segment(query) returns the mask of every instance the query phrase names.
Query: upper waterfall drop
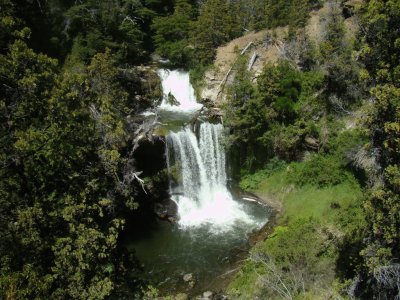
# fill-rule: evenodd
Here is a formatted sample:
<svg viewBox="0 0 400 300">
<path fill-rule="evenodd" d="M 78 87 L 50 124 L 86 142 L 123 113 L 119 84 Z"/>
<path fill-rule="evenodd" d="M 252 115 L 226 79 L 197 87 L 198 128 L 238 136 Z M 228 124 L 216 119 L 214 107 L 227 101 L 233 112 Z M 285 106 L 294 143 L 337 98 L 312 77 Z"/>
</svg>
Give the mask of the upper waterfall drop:
<svg viewBox="0 0 400 300">
<path fill-rule="evenodd" d="M 189 73 L 182 70 L 177 70 L 159 69 L 157 72 L 161 80 L 162 87 L 163 91 L 163 99 L 160 108 L 164 110 L 180 112 L 194 112 L 202 108 L 202 104 L 198 103 L 196 99 L 195 92 L 190 82 Z M 169 94 L 175 97 L 175 98 L 179 104 L 177 105 L 171 105 L 168 101 Z"/>
</svg>

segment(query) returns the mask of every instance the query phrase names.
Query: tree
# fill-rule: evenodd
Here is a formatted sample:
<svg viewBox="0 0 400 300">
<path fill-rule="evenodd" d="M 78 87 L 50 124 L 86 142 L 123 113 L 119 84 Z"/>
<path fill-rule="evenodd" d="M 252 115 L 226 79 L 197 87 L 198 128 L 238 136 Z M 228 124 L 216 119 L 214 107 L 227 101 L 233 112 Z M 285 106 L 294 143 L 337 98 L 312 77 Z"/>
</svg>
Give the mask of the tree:
<svg viewBox="0 0 400 300">
<path fill-rule="evenodd" d="M 124 212 L 137 208 L 134 196 L 142 189 L 136 178 L 130 150 L 134 138 L 126 131 L 135 125 L 128 123 L 127 116 L 137 108 L 120 83 L 120 73 L 110 52 L 95 56 L 86 71 L 81 73 L 57 75 L 57 62 L 42 54 L 37 54 L 22 41 L 17 40 L 10 47 L 9 53 L 0 56 L 1 85 L 7 87 L 1 91 L 1 142 L 0 197 L 0 258 L 0 296 L 6 298 L 56 298 L 101 299 L 116 293 L 133 293 L 137 287 L 129 281 L 136 268 L 135 262 L 125 254 L 117 240 L 124 225 Z"/>
<path fill-rule="evenodd" d="M 371 80 L 376 85 L 371 90 L 373 102 L 366 119 L 366 123 L 371 139 L 371 150 L 374 154 L 375 159 L 379 162 L 382 174 L 382 182 L 378 182 L 372 189 L 371 194 L 365 205 L 370 232 L 368 245 L 363 252 L 368 273 L 367 277 L 373 279 L 376 284 L 371 293 L 391 298 L 400 295 L 399 286 L 387 280 L 382 280 L 384 275 L 390 270 L 396 270 L 396 262 L 400 257 L 400 222 L 400 197 L 399 163 L 400 135 L 400 79 L 399 74 L 400 66 L 399 62 L 400 56 L 400 32 L 392 29 L 398 27 L 400 23 L 400 3 L 396 1 L 370 1 L 364 5 L 363 24 L 364 31 L 363 38 L 364 42 L 361 53 Z"/>
<path fill-rule="evenodd" d="M 398 59 L 400 56 L 400 43 L 399 32 L 392 28 L 398 28 L 400 21 L 400 3 L 397 1 L 368 1 L 365 5 L 365 12 L 362 17 L 362 24 L 364 33 L 363 36 L 364 43 L 361 52 L 362 57 L 367 69 L 370 73 L 371 77 L 375 82 L 386 83 L 386 82 L 398 85 L 400 84 L 400 69 Z"/>
<path fill-rule="evenodd" d="M 152 27 L 155 30 L 154 41 L 156 47 L 156 51 L 162 56 L 169 59 L 173 65 L 180 66 L 186 66 L 190 61 L 192 50 L 190 44 L 189 38 L 193 25 L 193 16 L 194 18 L 193 8 L 187 0 L 178 0 L 176 3 L 174 13 L 169 16 L 155 18 Z"/>
<path fill-rule="evenodd" d="M 324 231 L 321 225 L 310 219 L 300 219 L 293 222 L 288 226 L 277 226 L 273 234 L 264 243 L 253 249 L 250 258 L 251 263 L 255 266 L 253 269 L 256 274 L 263 291 L 262 296 L 266 298 L 273 298 L 294 299 L 305 295 L 308 291 L 312 290 L 317 281 L 319 285 L 329 285 L 329 279 L 335 275 L 329 270 L 329 257 L 333 248 L 335 247 L 333 239 Z"/>
<path fill-rule="evenodd" d="M 227 42 L 231 39 L 238 36 L 243 30 L 239 29 L 235 20 L 231 13 L 230 8 L 226 0 L 207 0 L 201 7 L 199 17 L 195 23 L 191 38 L 192 43 L 194 47 L 194 58 L 199 62 L 203 64 L 208 64 L 212 62 L 215 54 L 215 48 Z"/>
</svg>

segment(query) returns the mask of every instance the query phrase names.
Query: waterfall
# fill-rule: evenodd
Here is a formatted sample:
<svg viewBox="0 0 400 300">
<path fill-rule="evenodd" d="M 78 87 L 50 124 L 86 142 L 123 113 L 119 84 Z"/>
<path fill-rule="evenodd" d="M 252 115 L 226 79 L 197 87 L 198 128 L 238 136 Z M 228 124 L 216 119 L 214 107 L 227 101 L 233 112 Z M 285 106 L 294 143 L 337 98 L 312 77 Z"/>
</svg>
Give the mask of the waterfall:
<svg viewBox="0 0 400 300">
<path fill-rule="evenodd" d="M 169 174 L 169 187 L 172 200 L 177 203 L 179 219 L 178 223 L 181 228 L 206 227 L 215 232 L 223 232 L 245 224 L 247 228 L 254 228 L 258 223 L 246 213 L 246 207 L 234 200 L 227 187 L 227 183 L 225 150 L 221 143 L 224 130 L 222 124 L 201 123 L 197 135 L 187 127 L 176 132 L 170 131 L 166 139 L 166 158 Z M 167 117 L 176 120 L 176 116 L 183 119 L 200 109 L 202 105 L 197 102 L 194 90 L 190 82 L 188 73 L 181 70 L 158 69 L 158 74 L 162 82 L 163 94 L 163 101 L 159 108 L 161 112 L 170 112 Z M 171 105 L 167 99 L 172 95 L 179 105 Z"/>
<path fill-rule="evenodd" d="M 167 148 L 166 152 L 168 169 L 170 173 L 177 179 L 175 185 L 170 184 L 171 197 L 178 204 L 179 225 L 183 228 L 197 227 L 207 225 L 211 226 L 211 230 L 218 231 L 224 231 L 233 229 L 235 225 L 241 222 L 250 224 L 254 222 L 251 219 L 244 211 L 243 207 L 237 202 L 232 199 L 232 195 L 227 188 L 227 179 L 225 167 L 225 151 L 221 144 L 221 140 L 223 132 L 223 126 L 220 124 L 201 123 L 198 138 L 188 127 L 178 132 L 171 132 L 167 137 Z"/>
<path fill-rule="evenodd" d="M 189 73 L 181 70 L 177 70 L 159 69 L 157 72 L 161 80 L 163 92 L 163 99 L 160 108 L 164 110 L 179 112 L 187 112 L 196 111 L 201 109 L 202 105 L 196 101 L 195 91 L 190 83 Z M 177 105 L 171 105 L 168 101 L 170 93 L 179 104 Z"/>
<path fill-rule="evenodd" d="M 152 224 L 151 233 L 132 243 L 136 255 L 144 266 L 147 281 L 156 283 L 159 290 L 170 293 L 172 286 L 175 294 L 181 288 L 187 289 L 187 284 L 182 285 L 182 274 L 193 273 L 196 279 L 196 291 L 209 289 L 210 278 L 226 273 L 239 258 L 235 249 L 247 249 L 249 234 L 265 224 L 268 214 L 266 209 L 256 203 L 234 199 L 227 187 L 227 182 L 225 148 L 223 144 L 224 127 L 220 124 L 203 123 L 191 130 L 187 125 L 202 106 L 196 102 L 195 94 L 189 80 L 189 74 L 182 71 L 160 69 L 158 73 L 162 82 L 164 93 L 164 101 L 158 109 L 158 115 L 164 130 L 159 131 L 166 134 L 165 156 L 168 170 L 170 198 L 177 204 L 177 225 L 161 221 Z M 180 102 L 178 106 L 168 104 L 168 95 Z"/>
</svg>

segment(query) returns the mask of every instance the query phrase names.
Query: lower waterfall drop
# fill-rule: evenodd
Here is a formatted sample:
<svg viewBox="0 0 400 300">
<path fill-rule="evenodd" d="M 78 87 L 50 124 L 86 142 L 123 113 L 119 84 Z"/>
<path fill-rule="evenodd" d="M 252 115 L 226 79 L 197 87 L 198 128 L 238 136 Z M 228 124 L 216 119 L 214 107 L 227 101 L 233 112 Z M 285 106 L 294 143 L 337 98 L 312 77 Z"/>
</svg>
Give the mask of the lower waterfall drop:
<svg viewBox="0 0 400 300">
<path fill-rule="evenodd" d="M 218 232 L 232 230 L 237 223 L 245 223 L 249 225 L 256 225 L 254 220 L 246 213 L 241 204 L 233 200 L 232 196 L 227 187 L 227 179 L 225 167 L 226 162 L 224 149 L 221 143 L 221 139 L 223 132 L 223 126 L 219 124 L 201 123 L 199 131 L 199 138 L 188 128 L 176 133 L 172 131 L 167 137 L 167 153 L 166 151 L 168 169 L 170 174 L 174 174 L 178 178 L 174 183 L 170 183 L 170 191 L 173 199 L 178 205 L 179 224 L 181 228 L 199 227 L 200 226 L 209 225 L 211 231 Z"/>
</svg>

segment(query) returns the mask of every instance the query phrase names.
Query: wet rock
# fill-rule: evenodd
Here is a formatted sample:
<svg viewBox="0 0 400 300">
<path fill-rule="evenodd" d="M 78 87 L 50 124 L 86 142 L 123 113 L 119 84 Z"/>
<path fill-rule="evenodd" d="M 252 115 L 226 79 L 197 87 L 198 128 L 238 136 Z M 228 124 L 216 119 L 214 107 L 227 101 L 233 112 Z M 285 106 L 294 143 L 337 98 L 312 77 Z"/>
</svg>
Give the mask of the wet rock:
<svg viewBox="0 0 400 300">
<path fill-rule="evenodd" d="M 189 274 L 185 274 L 183 277 L 184 282 L 188 283 L 189 287 L 190 288 L 192 289 L 195 285 L 195 281 L 194 277 L 192 273 L 187 273 Z"/>
<path fill-rule="evenodd" d="M 170 91 L 168 94 L 167 100 L 168 104 L 170 104 L 172 106 L 179 106 L 180 104 L 180 103 Z"/>
<path fill-rule="evenodd" d="M 156 203 L 154 209 L 155 214 L 161 219 L 166 219 L 167 217 L 167 212 L 164 206 L 160 203 Z"/>
<path fill-rule="evenodd" d="M 154 205 L 154 211 L 157 216 L 161 219 L 163 220 L 167 220 L 173 223 L 175 223 L 177 219 L 177 214 L 178 208 L 175 202 L 170 199 L 166 199 Z"/>
<path fill-rule="evenodd" d="M 190 281 L 189 283 L 189 287 L 192 288 L 195 286 L 195 281 Z"/>
<path fill-rule="evenodd" d="M 187 294 L 183 293 L 181 293 L 177 294 L 174 298 L 174 300 L 188 300 L 189 298 Z"/>
<path fill-rule="evenodd" d="M 174 217 L 168 217 L 168 221 L 171 223 L 176 223 L 177 221 L 178 220 Z"/>
<path fill-rule="evenodd" d="M 187 273 L 189 274 L 185 274 L 183 277 L 184 282 L 189 282 L 193 280 L 194 278 L 193 279 L 193 274 L 191 273 Z"/>
<path fill-rule="evenodd" d="M 202 298 L 203 299 L 212 299 L 213 293 L 214 292 L 208 291 L 207 291 L 203 293 Z"/>
</svg>

